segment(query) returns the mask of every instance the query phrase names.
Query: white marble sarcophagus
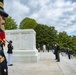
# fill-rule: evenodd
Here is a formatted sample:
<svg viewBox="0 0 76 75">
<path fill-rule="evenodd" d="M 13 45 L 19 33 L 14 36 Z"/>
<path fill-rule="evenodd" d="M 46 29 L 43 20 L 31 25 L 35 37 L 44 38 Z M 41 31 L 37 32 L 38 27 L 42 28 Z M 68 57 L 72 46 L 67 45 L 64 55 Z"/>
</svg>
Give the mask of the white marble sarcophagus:
<svg viewBox="0 0 76 75">
<path fill-rule="evenodd" d="M 6 32 L 6 39 L 7 41 L 11 40 L 14 42 L 12 43 L 14 47 L 13 52 L 13 61 L 16 62 L 37 62 L 38 60 L 38 50 L 36 48 L 36 34 L 34 30 L 32 29 L 25 29 L 21 30 L 8 30 L 4 31 Z M 6 43 L 6 47 L 5 45 L 4 50 L 7 57 L 7 44 L 9 43 Z"/>
</svg>

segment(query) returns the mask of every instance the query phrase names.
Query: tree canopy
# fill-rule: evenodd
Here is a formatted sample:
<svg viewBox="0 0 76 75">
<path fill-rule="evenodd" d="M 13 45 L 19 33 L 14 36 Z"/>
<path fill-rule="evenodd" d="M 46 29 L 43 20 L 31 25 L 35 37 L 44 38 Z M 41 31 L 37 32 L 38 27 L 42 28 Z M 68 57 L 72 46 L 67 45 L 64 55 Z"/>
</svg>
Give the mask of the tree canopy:
<svg viewBox="0 0 76 75">
<path fill-rule="evenodd" d="M 61 48 L 65 47 L 66 51 L 67 49 L 68 48 L 69 48 L 75 52 L 76 52 L 76 45 L 75 47 L 76 43 L 76 36 L 70 37 L 72 36 L 68 36 L 68 35 L 65 31 L 57 33 L 59 32 L 56 30 L 55 31 L 55 27 L 47 25 L 42 24 L 38 24 L 34 19 L 29 18 L 25 18 L 21 21 L 20 26 L 19 28 L 22 29 L 34 29 L 36 32 L 36 46 L 40 45 L 42 48 L 42 46 L 44 43 L 47 47 L 47 44 L 49 44 L 51 49 L 52 47 L 52 45 L 56 43 L 59 43 L 60 47 Z"/>
<path fill-rule="evenodd" d="M 34 19 L 28 18 L 27 17 L 23 19 L 20 23 L 20 24 L 19 28 L 22 29 L 35 29 L 36 25 L 37 27 L 37 23 Z"/>
<path fill-rule="evenodd" d="M 66 51 L 68 47 L 69 48 L 74 51 L 74 54 L 76 54 L 76 36 L 69 36 L 65 31 L 61 32 L 58 33 L 58 31 L 54 29 L 56 28 L 50 25 L 38 24 L 34 19 L 26 17 L 26 18 L 23 19 L 20 23 L 19 28 L 22 29 L 34 29 L 36 32 L 36 48 L 39 44 L 42 48 L 43 43 L 44 44 L 47 46 L 48 43 L 50 45 L 50 49 L 51 49 L 53 44 L 58 43 L 59 43 L 60 47 L 60 49 L 64 47 L 65 47 Z M 17 25 L 11 17 L 8 17 L 5 22 L 5 29 L 8 30 L 6 29 L 10 30 L 13 29 L 17 29 Z"/>
<path fill-rule="evenodd" d="M 50 26 L 49 28 L 47 25 L 42 24 L 38 24 L 35 29 L 36 33 L 36 43 L 38 47 L 38 44 L 44 45 L 43 44 L 47 45 L 48 44 L 53 45 L 51 44 L 55 43 L 57 35 L 56 36 L 57 32 L 54 27 Z"/>
<path fill-rule="evenodd" d="M 14 23 L 14 19 L 10 18 L 12 17 L 7 17 L 5 21 L 5 29 L 8 30 L 17 29 L 17 25 L 15 21 Z"/>
</svg>

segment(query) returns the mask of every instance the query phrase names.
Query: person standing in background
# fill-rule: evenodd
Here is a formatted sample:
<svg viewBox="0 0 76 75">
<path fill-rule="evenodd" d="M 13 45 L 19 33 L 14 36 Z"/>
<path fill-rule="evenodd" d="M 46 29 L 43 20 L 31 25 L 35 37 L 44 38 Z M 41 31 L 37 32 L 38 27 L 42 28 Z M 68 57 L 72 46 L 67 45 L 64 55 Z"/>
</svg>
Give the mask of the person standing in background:
<svg viewBox="0 0 76 75">
<path fill-rule="evenodd" d="M 69 60 L 71 57 L 71 51 L 68 47 L 67 52 Z"/>
<path fill-rule="evenodd" d="M 8 48 L 8 52 L 7 50 L 8 56 L 8 66 L 13 66 L 12 61 L 13 47 L 12 42 L 11 40 L 10 40 L 7 46 Z"/>
<path fill-rule="evenodd" d="M 46 51 L 46 45 L 43 45 L 43 52 Z"/>
<path fill-rule="evenodd" d="M 55 55 L 57 62 L 60 62 L 60 57 L 59 52 L 60 48 L 57 42 L 55 49 Z"/>
<path fill-rule="evenodd" d="M 47 44 L 47 47 L 49 53 L 50 48 L 49 44 Z"/>
<path fill-rule="evenodd" d="M 0 0 L 0 75 L 8 75 L 8 69 L 6 57 L 4 53 L 4 49 L 2 48 L 6 45 L 5 36 L 5 25 L 4 27 L 6 17 L 8 17 L 8 15 L 4 10 L 4 0 Z"/>
</svg>

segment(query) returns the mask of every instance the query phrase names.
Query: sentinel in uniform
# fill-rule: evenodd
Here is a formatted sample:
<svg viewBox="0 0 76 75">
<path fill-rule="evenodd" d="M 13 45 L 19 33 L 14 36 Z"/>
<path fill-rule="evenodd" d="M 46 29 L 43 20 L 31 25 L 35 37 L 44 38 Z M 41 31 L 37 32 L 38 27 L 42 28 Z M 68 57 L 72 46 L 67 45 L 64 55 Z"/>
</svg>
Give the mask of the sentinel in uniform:
<svg viewBox="0 0 76 75">
<path fill-rule="evenodd" d="M 9 16 L 8 15 L 4 10 L 4 1 L 2 0 L 0 0 L 0 75 L 8 75 L 8 71 L 7 62 L 3 49 L 3 46 L 5 46 L 5 33 L 4 28 L 5 18 Z"/>
</svg>

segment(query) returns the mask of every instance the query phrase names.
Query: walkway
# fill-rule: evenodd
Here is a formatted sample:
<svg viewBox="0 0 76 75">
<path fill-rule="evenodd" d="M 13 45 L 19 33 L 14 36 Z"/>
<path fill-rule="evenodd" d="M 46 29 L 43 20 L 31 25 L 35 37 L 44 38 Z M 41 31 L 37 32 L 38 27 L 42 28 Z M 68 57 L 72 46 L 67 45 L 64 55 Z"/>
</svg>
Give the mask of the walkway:
<svg viewBox="0 0 76 75">
<path fill-rule="evenodd" d="M 68 56 L 63 56 L 63 58 L 60 54 L 60 59 L 61 61 L 60 62 L 56 62 L 56 60 L 54 60 L 54 54 L 51 52 L 43 52 L 45 53 L 41 52 L 40 53 L 40 60 L 36 63 L 15 63 L 14 61 L 13 66 L 10 66 L 8 67 L 9 71 L 9 75 L 76 75 L 76 59 L 72 59 L 70 60 L 66 57 Z"/>
</svg>

